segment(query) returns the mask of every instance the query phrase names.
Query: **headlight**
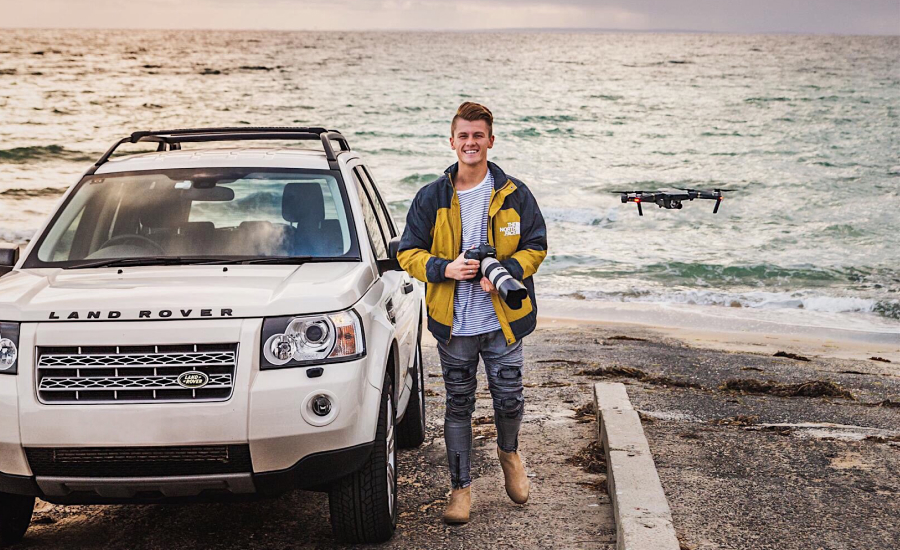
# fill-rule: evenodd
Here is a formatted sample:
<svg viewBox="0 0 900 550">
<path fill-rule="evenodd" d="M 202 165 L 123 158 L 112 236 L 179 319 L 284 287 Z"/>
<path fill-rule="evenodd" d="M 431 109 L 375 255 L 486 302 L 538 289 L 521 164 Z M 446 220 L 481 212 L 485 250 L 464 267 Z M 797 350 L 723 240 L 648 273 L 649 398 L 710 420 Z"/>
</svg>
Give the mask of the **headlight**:
<svg viewBox="0 0 900 550">
<path fill-rule="evenodd" d="M 0 322 L 0 374 L 17 374 L 17 364 L 19 333 L 19 323 Z"/>
<path fill-rule="evenodd" d="M 262 332 L 262 348 L 260 366 L 261 370 L 349 361 L 363 356 L 365 352 L 364 339 L 361 320 L 354 310 L 330 314 L 309 316 L 268 318 L 264 320 Z"/>
</svg>

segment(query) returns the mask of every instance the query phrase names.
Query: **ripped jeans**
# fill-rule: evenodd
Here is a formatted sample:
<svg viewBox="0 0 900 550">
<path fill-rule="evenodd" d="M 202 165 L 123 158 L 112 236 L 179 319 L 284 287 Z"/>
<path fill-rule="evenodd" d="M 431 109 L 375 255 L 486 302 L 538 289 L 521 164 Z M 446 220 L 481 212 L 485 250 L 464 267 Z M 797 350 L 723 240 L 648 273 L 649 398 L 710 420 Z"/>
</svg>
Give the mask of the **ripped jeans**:
<svg viewBox="0 0 900 550">
<path fill-rule="evenodd" d="M 479 356 L 484 360 L 489 389 L 492 396 L 498 447 L 505 452 L 515 452 L 518 446 L 518 435 L 524 411 L 522 372 L 524 361 L 522 342 L 518 341 L 509 347 L 501 330 L 474 336 L 453 336 L 448 344 L 437 342 L 447 396 L 446 403 L 444 433 L 452 485 L 454 489 L 470 486 L 470 458 L 472 447 L 472 415 L 475 409 L 476 376 Z"/>
</svg>

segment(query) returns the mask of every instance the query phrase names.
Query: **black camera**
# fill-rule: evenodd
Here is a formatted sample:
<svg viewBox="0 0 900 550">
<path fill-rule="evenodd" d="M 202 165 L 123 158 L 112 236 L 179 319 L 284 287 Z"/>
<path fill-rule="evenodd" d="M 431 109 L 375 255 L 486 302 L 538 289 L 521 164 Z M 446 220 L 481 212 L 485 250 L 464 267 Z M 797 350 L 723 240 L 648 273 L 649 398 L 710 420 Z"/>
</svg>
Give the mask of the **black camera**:
<svg viewBox="0 0 900 550">
<path fill-rule="evenodd" d="M 496 249 L 488 243 L 484 243 L 479 246 L 465 251 L 464 258 L 469 259 L 475 259 L 480 261 L 480 269 L 474 280 L 480 280 L 481 277 L 486 277 L 498 291 L 501 297 L 511 309 L 520 309 L 524 299 L 528 297 L 527 290 L 523 284 L 511 276 L 496 258 Z"/>
</svg>

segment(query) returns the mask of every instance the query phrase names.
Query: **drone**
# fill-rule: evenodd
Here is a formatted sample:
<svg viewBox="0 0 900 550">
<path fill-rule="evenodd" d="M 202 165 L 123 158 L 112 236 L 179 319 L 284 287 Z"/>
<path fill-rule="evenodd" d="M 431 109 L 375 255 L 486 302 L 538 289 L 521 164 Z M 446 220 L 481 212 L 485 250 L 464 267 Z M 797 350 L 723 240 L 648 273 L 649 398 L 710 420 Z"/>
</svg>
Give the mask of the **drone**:
<svg viewBox="0 0 900 550">
<path fill-rule="evenodd" d="M 713 214 L 717 213 L 723 197 L 722 193 L 733 191 L 727 189 L 699 190 L 680 188 L 676 188 L 683 192 L 612 191 L 621 195 L 621 203 L 635 202 L 637 206 L 639 215 L 643 217 L 642 203 L 656 203 L 660 208 L 673 209 L 681 209 L 685 200 L 692 201 L 696 199 L 708 199 L 716 201 Z"/>
</svg>

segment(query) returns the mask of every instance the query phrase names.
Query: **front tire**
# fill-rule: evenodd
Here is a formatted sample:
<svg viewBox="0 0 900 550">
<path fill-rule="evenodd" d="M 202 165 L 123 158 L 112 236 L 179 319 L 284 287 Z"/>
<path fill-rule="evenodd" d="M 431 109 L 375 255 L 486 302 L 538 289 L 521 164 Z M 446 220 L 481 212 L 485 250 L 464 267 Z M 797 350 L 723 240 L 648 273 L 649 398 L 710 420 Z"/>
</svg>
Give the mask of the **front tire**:
<svg viewBox="0 0 900 550">
<path fill-rule="evenodd" d="M 6 493 L 0 493 L 0 545 L 5 546 L 19 542 L 24 536 L 30 524 L 35 502 L 35 497 L 10 494 Z"/>
<path fill-rule="evenodd" d="M 396 423 L 396 413 L 393 397 L 393 386 L 390 377 L 386 376 L 382 391 L 378 422 L 373 450 L 365 464 L 357 471 L 341 479 L 332 486 L 329 492 L 330 518 L 334 535 L 340 540 L 351 543 L 377 543 L 387 541 L 393 534 L 397 522 Z"/>
<path fill-rule="evenodd" d="M 412 394 L 408 402 L 404 417 L 397 427 L 397 440 L 400 448 L 414 448 L 419 446 L 424 442 L 426 434 L 425 395 L 424 370 L 421 352 L 421 344 L 417 342 L 415 354 Z"/>
</svg>

